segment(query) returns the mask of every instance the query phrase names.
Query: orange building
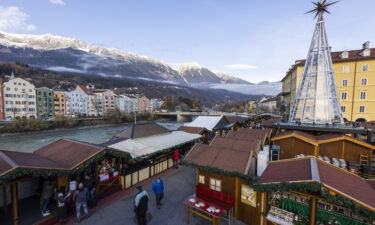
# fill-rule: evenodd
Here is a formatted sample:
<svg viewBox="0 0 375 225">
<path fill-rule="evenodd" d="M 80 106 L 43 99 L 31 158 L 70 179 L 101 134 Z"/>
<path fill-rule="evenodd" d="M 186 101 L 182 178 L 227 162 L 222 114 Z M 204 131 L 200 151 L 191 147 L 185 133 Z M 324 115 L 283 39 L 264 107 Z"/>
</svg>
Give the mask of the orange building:
<svg viewBox="0 0 375 225">
<path fill-rule="evenodd" d="M 60 115 L 66 115 L 66 101 L 65 92 L 61 91 L 54 91 L 54 108 L 55 116 Z"/>
</svg>

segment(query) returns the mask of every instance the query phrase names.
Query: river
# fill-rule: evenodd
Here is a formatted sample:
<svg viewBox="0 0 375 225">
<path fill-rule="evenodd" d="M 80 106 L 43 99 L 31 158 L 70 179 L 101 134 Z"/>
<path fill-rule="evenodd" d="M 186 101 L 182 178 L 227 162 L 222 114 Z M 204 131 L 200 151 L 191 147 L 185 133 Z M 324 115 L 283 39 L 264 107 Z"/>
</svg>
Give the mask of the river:
<svg viewBox="0 0 375 225">
<path fill-rule="evenodd" d="M 66 138 L 78 140 L 96 144 L 99 144 L 107 141 L 114 135 L 118 132 L 129 126 L 128 124 L 126 125 L 114 125 L 110 126 L 90 127 L 77 128 L 73 129 L 51 130 L 46 131 L 36 132 L 17 134 L 13 134 L 0 136 L 0 150 L 10 150 L 24 152 L 31 152 L 39 148 L 57 140 L 61 138 Z M 183 124 L 176 122 L 159 122 L 157 123 L 173 131 Z"/>
</svg>

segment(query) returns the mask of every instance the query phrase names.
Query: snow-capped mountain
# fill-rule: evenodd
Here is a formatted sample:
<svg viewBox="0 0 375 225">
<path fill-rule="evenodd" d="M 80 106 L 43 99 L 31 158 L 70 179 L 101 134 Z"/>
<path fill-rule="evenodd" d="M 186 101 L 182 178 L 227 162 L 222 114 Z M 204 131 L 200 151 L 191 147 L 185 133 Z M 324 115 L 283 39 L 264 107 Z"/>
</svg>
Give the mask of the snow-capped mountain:
<svg viewBox="0 0 375 225">
<path fill-rule="evenodd" d="M 35 35 L 13 34 L 0 32 L 0 60 L 8 62 L 20 62 L 29 64 L 40 68 L 64 72 L 68 72 L 107 76 L 122 77 L 171 82 L 181 84 L 186 84 L 178 73 L 168 65 L 158 60 L 111 48 L 106 48 L 95 45 L 87 44 L 77 39 L 61 37 L 48 34 L 42 35 Z"/>
<path fill-rule="evenodd" d="M 177 66 L 175 69 L 179 72 L 180 76 L 184 79 L 186 83 L 193 85 L 194 84 L 198 84 L 202 85 L 216 83 L 216 84 L 229 83 L 234 83 L 249 84 L 249 82 L 243 80 L 229 75 L 221 72 L 214 72 L 202 66 L 197 63 L 185 63 L 187 64 L 182 64 Z"/>
<path fill-rule="evenodd" d="M 106 48 L 101 46 L 89 44 L 77 39 L 57 36 L 49 34 L 40 35 L 14 34 L 4 32 L 0 32 L 0 61 L 13 63 L 18 62 L 42 69 L 68 73 L 81 74 L 87 76 L 98 75 L 109 78 L 113 77 L 131 79 L 152 81 L 176 84 L 186 86 L 191 86 L 195 88 L 216 88 L 224 89 L 236 92 L 243 92 L 243 90 L 232 89 L 230 85 L 246 85 L 249 93 L 252 93 L 252 84 L 243 80 L 221 72 L 214 72 L 196 63 L 185 64 L 178 66 L 174 69 L 167 64 L 159 60 L 112 48 Z M 266 86 L 263 91 L 258 92 L 261 94 L 269 94 Z"/>
</svg>

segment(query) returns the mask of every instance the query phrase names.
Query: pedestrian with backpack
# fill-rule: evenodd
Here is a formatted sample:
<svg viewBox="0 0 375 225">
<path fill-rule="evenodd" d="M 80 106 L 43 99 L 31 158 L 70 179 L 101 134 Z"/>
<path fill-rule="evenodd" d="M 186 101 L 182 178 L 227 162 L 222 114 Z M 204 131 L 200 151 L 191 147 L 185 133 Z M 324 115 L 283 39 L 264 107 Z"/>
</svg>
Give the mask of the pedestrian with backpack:
<svg viewBox="0 0 375 225">
<path fill-rule="evenodd" d="M 138 225 L 146 225 L 146 215 L 148 208 L 148 194 L 146 190 L 143 190 L 142 186 L 138 186 L 137 188 L 138 192 L 135 197 L 134 202 L 134 209 L 133 211 L 136 215 Z"/>
</svg>

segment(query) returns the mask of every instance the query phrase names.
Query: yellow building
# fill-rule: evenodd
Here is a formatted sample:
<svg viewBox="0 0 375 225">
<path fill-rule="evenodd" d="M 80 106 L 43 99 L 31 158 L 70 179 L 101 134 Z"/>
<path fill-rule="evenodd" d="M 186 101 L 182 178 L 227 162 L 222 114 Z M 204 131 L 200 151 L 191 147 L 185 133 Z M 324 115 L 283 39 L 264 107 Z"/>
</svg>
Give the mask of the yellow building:
<svg viewBox="0 0 375 225">
<path fill-rule="evenodd" d="M 361 50 L 355 50 L 336 52 L 331 52 L 337 92 L 340 103 L 344 119 L 350 121 L 375 121 L 375 48 L 369 48 L 369 42 L 365 42 Z M 287 73 L 282 80 L 282 89 L 283 101 L 289 113 L 292 110 L 295 96 L 303 73 L 305 61 L 303 60 L 298 60 Z"/>
</svg>

